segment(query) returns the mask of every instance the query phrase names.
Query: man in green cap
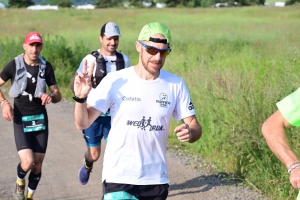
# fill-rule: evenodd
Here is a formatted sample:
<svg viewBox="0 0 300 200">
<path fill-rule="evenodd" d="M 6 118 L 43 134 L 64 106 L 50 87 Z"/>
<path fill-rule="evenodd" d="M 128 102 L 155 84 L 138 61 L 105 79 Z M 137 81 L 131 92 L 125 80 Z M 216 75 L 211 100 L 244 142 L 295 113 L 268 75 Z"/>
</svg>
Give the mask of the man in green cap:
<svg viewBox="0 0 300 200">
<path fill-rule="evenodd" d="M 182 124 L 176 127 L 174 131 L 181 142 L 193 143 L 201 137 L 202 129 L 196 117 L 196 113 L 188 90 L 183 79 L 162 69 L 165 61 L 171 50 L 171 35 L 169 29 L 164 25 L 158 22 L 152 22 L 143 27 L 135 45 L 139 55 L 139 62 L 134 66 L 118 71 L 109 73 L 100 83 L 98 87 L 92 90 L 91 79 L 93 69 L 87 73 L 85 63 L 82 71 L 77 74 L 74 84 L 75 102 L 75 125 L 81 130 L 86 128 L 101 114 L 110 109 L 111 117 L 111 129 L 108 138 L 108 142 L 105 150 L 102 177 L 104 193 L 104 200 L 115 199 L 163 200 L 167 198 L 169 185 L 166 152 L 170 120 L 173 116 L 176 121 L 181 120 Z"/>
</svg>

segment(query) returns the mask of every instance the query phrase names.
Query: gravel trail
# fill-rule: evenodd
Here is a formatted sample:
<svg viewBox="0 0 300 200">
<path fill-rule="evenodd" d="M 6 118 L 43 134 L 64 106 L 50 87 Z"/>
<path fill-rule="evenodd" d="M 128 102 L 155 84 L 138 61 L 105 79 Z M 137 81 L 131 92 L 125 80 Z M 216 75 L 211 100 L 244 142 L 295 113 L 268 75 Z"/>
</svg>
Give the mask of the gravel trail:
<svg viewBox="0 0 300 200">
<path fill-rule="evenodd" d="M 86 149 L 81 131 L 77 130 L 74 123 L 73 110 L 74 104 L 63 99 L 60 103 L 47 105 L 50 127 L 50 133 L 47 152 L 43 166 L 42 178 L 34 196 L 34 200 L 92 200 L 101 199 L 102 194 L 101 179 L 102 162 L 105 145 L 102 146 L 102 154 L 98 161 L 94 164 L 94 168 L 89 181 L 87 185 L 83 186 L 78 183 L 77 176 L 78 172 L 83 160 L 83 156 Z M 167 156 L 169 171 L 170 187 L 168 199 L 173 200 L 254 200 L 268 199 L 262 197 L 256 192 L 241 186 L 235 181 L 224 178 L 224 176 L 209 172 L 205 167 L 198 167 L 208 165 L 204 160 L 184 156 L 177 152 L 169 150 Z M 3 118 L 1 112 L 0 123 L 0 200 L 10 200 L 15 186 L 16 174 L 16 167 L 19 161 L 14 141 L 12 122 L 8 122 Z M 12 103 L 12 98 L 8 100 Z"/>
</svg>

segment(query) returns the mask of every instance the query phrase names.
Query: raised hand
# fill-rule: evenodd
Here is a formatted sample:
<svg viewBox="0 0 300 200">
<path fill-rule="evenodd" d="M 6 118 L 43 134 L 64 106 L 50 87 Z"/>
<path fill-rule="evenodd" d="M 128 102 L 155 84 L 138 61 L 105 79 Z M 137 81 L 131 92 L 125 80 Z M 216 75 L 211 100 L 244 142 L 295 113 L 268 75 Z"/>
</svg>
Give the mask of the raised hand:
<svg viewBox="0 0 300 200">
<path fill-rule="evenodd" d="M 75 96 L 79 98 L 83 98 L 87 97 L 88 94 L 92 87 L 91 80 L 92 75 L 94 70 L 94 62 L 92 62 L 88 73 L 87 72 L 87 60 L 84 60 L 82 72 L 78 72 L 75 78 L 74 83 L 74 90 Z"/>
</svg>

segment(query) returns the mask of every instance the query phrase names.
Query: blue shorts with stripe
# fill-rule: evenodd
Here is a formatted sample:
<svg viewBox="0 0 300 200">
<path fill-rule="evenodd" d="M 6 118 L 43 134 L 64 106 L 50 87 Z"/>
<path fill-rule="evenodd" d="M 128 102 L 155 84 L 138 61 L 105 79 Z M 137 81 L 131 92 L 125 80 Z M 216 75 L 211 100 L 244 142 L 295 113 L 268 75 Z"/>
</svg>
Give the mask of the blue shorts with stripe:
<svg viewBox="0 0 300 200">
<path fill-rule="evenodd" d="M 99 116 L 91 125 L 89 128 L 83 130 L 83 136 L 86 142 L 86 145 L 92 147 L 100 146 L 101 142 L 101 138 L 102 140 L 103 136 L 107 143 L 107 138 L 110 130 L 111 128 L 111 117 L 109 116 Z"/>
</svg>

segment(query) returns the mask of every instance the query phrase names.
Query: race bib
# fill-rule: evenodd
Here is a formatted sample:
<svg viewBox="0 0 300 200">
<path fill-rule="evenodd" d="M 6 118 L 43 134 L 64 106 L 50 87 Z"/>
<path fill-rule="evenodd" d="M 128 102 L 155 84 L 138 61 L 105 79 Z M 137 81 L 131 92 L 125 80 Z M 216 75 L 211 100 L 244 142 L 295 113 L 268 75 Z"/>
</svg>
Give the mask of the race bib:
<svg viewBox="0 0 300 200">
<path fill-rule="evenodd" d="M 107 200 L 119 200 L 123 199 L 126 200 L 124 199 L 129 200 L 138 200 L 135 196 L 128 193 L 124 191 L 118 191 L 120 192 L 116 192 L 108 193 L 104 194 L 104 198 L 102 199 Z"/>
<path fill-rule="evenodd" d="M 32 132 L 36 131 L 45 130 L 46 128 L 44 116 L 44 114 L 40 114 L 38 115 L 23 116 L 22 118 L 23 128 L 24 132 Z"/>
</svg>

